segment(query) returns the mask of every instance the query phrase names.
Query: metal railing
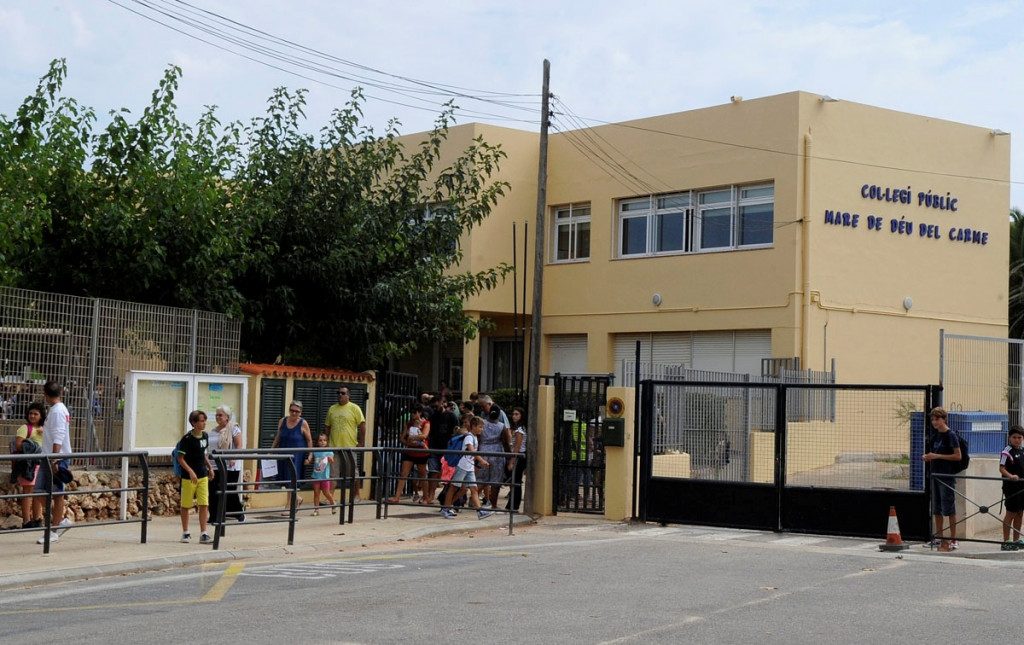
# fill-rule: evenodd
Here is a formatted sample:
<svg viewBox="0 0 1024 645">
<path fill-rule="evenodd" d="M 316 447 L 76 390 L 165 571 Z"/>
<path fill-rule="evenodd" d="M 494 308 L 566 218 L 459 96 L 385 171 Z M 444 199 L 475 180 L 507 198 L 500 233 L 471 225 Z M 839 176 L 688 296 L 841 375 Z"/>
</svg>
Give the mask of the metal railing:
<svg viewBox="0 0 1024 645">
<path fill-rule="evenodd" d="M 432 482 L 445 485 L 440 487 L 442 496 L 452 482 L 441 477 L 427 477 L 412 476 L 412 472 L 404 478 L 392 468 L 383 469 L 385 476 L 385 481 L 380 491 L 390 493 L 397 485 L 396 481 L 403 480 L 414 486 L 417 483 L 424 484 Z M 413 452 L 439 455 L 443 459 L 445 454 L 457 454 L 461 457 L 468 455 L 483 457 L 503 457 L 507 459 L 522 456 L 512 452 L 494 451 L 454 451 L 435 449 L 415 448 Z M 520 512 L 513 508 L 510 499 L 509 508 L 500 509 L 493 505 L 489 509 L 478 508 L 473 510 L 483 510 L 495 513 L 508 513 L 508 535 L 513 535 L 514 517 Z M 390 501 L 390 495 L 383 500 L 383 517 L 387 519 L 389 506 L 425 506 L 442 509 L 446 507 L 443 502 L 437 508 L 431 503 L 426 505 L 415 502 Z M 503 481 L 499 483 L 474 481 L 478 488 L 488 485 L 507 486 L 510 490 L 510 496 L 515 490 L 519 490 L 519 499 L 523 500 L 523 491 L 526 486 L 522 483 L 517 484 L 511 481 Z M 401 453 L 410 450 L 406 448 L 396 449 L 389 448 L 377 450 L 397 452 L 394 462 L 401 463 Z M 400 496 L 404 491 L 395 490 L 395 495 Z"/>
<path fill-rule="evenodd" d="M 250 494 L 287 493 L 288 501 L 283 516 L 259 521 L 250 524 L 288 523 L 287 545 L 294 545 L 295 525 L 297 519 L 298 497 L 303 484 L 327 481 L 337 485 L 339 494 L 334 504 L 325 504 L 318 508 L 339 508 L 339 524 L 353 523 L 355 506 L 376 506 L 376 519 L 388 519 L 388 506 L 412 506 L 410 503 L 387 501 L 400 478 L 401 453 L 409 449 L 393 447 L 328 448 L 338 458 L 340 467 L 328 479 L 299 478 L 294 459 L 295 455 L 324 451 L 322 447 L 244 450 L 213 450 L 210 457 L 222 472 L 228 460 L 242 459 L 259 460 L 274 460 L 288 463 L 286 479 L 262 480 L 258 483 L 241 481 L 229 485 L 225 477 L 218 478 L 216 489 L 209 492 L 219 497 L 217 517 L 209 519 L 214 529 L 213 549 L 219 549 L 221 538 L 224 534 L 225 520 L 231 515 L 226 510 L 227 494 Z M 417 452 L 440 454 L 455 452 L 483 457 L 492 456 L 514 457 L 515 453 L 505 452 L 457 451 L 418 449 Z M 358 482 L 366 480 L 372 484 L 373 497 L 366 500 L 355 500 Z M 253 509 L 244 510 L 245 516 L 281 515 L 281 508 Z M 509 535 L 513 534 L 514 517 L 520 511 L 496 508 L 487 510 L 509 514 Z M 374 462 L 370 475 L 364 474 L 359 467 L 368 453 Z M 405 480 L 409 482 L 435 481 L 442 484 L 441 478 L 423 478 L 406 476 Z M 500 485 L 518 489 L 521 499 L 524 485 L 504 481 Z M 249 525 L 249 521 L 236 525 L 242 527 Z"/>
<path fill-rule="evenodd" d="M 140 543 L 146 543 L 149 517 L 149 491 L 150 475 L 147 451 L 124 451 L 120 452 L 101 452 L 65 454 L 0 455 L 0 463 L 10 462 L 13 468 L 14 462 L 27 461 L 36 461 L 40 462 L 36 477 L 44 476 L 41 468 L 52 468 L 53 463 L 68 459 L 83 460 L 114 458 L 137 458 L 142 471 L 142 486 L 127 486 L 128 481 L 121 481 L 121 487 L 91 488 L 87 490 L 67 490 L 54 492 L 52 485 L 46 491 L 0 495 L 0 499 L 44 498 L 44 517 L 42 527 L 15 529 L 6 532 L 13 533 L 43 531 L 43 554 L 50 553 L 51 532 L 55 528 L 52 523 L 52 513 L 54 497 L 67 497 L 85 494 L 90 495 L 97 493 L 117 493 L 138 492 L 141 497 L 140 517 L 90 522 L 85 526 L 96 526 L 137 523 L 141 524 Z"/>
<path fill-rule="evenodd" d="M 1006 524 L 1005 519 L 996 513 L 1002 512 L 1006 499 L 1024 496 L 1024 481 L 1018 482 L 1021 487 L 1018 491 L 1011 493 L 1009 497 L 1001 490 L 999 499 L 987 504 L 970 499 L 967 495 L 957 490 L 956 482 L 970 480 L 995 481 L 1003 483 L 1012 481 L 1002 477 L 958 474 L 945 474 L 931 473 L 929 479 L 952 491 L 954 495 L 973 507 L 973 511 L 966 512 L 962 518 L 958 517 L 955 526 L 959 529 L 965 528 L 967 520 L 979 516 L 988 516 L 995 519 L 1003 527 L 1009 526 L 1012 536 L 1014 532 L 1018 533 L 1018 538 L 1024 537 L 1018 530 Z M 943 541 L 954 539 L 949 525 L 945 524 L 943 535 L 936 535 L 934 525 L 931 526 L 930 537 L 930 547 L 934 549 Z M 958 530 L 957 541 L 971 542 L 989 544 L 1004 544 L 1003 540 L 961 537 Z M 938 503 L 933 495 L 932 501 L 933 505 Z M 937 508 L 932 508 L 932 515 L 936 514 Z M 992 511 L 998 507 L 998 512 Z"/>
</svg>

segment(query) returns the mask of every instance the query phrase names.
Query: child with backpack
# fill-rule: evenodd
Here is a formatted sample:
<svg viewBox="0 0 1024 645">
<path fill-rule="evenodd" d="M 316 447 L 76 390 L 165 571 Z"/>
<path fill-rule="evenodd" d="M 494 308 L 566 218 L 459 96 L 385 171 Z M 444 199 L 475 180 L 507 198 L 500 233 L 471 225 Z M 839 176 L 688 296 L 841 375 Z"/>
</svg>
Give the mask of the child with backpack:
<svg viewBox="0 0 1024 645">
<path fill-rule="evenodd" d="M 478 511 L 478 519 L 483 519 L 492 515 L 494 511 L 482 510 L 475 478 L 475 464 L 486 466 L 490 464 L 482 457 L 470 454 L 478 449 L 479 437 L 483 430 L 484 423 L 481 417 L 473 417 L 470 421 L 468 434 L 463 427 L 458 436 L 462 438 L 462 449 L 463 453 L 458 462 L 456 471 L 452 478 L 441 512 L 446 519 L 451 519 L 456 516 L 451 507 L 457 487 L 462 491 L 468 490 L 471 506 Z M 444 456 L 448 460 L 449 454 Z"/>
<path fill-rule="evenodd" d="M 955 501 L 955 480 L 948 476 L 961 472 L 962 451 L 959 435 L 950 429 L 947 422 L 948 416 L 943 407 L 934 407 L 929 414 L 930 423 L 935 431 L 929 450 L 921 458 L 931 466 L 931 475 L 933 514 L 935 530 L 935 539 L 938 543 L 939 551 L 951 551 L 959 548 L 957 540 L 957 521 Z M 948 517 L 949 529 L 948 538 L 944 530 L 944 521 Z"/>
<path fill-rule="evenodd" d="M 181 542 L 188 543 L 191 539 L 189 531 L 189 514 L 193 506 L 198 506 L 199 518 L 201 533 L 200 542 L 204 544 L 211 543 L 212 539 L 207 530 L 209 499 L 208 473 L 213 470 L 207 454 L 210 439 L 205 431 L 207 417 L 204 411 L 197 410 L 190 413 L 188 419 L 192 430 L 178 442 L 176 459 L 183 473 L 181 481 L 181 499 L 180 506 L 182 530 Z"/>
<path fill-rule="evenodd" d="M 999 471 L 1004 479 L 1002 487 L 1006 511 L 1002 526 L 1003 538 L 1002 551 L 1018 550 L 1024 547 L 1024 540 L 1020 539 L 1021 528 L 1024 515 L 1024 447 L 1024 428 L 1015 424 L 1008 432 L 1008 444 L 1001 453 Z M 1011 526 L 1013 530 L 1013 540 L 1010 539 Z"/>
<path fill-rule="evenodd" d="M 29 497 L 33 492 L 40 463 L 32 461 L 19 461 L 12 464 L 12 482 L 18 485 L 25 496 L 21 498 L 22 528 L 26 529 L 42 527 L 43 510 L 44 502 L 43 497 Z M 43 422 L 45 418 L 45 411 L 41 403 L 33 402 L 28 406 L 25 416 L 26 424 L 18 429 L 10 447 L 10 454 L 42 454 L 43 434 Z"/>
</svg>

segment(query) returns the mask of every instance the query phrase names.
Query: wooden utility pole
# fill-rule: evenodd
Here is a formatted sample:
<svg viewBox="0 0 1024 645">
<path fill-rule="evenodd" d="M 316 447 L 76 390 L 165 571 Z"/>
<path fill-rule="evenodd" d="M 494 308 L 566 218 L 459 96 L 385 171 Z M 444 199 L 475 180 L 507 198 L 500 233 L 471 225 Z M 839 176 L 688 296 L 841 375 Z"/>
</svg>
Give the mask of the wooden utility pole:
<svg viewBox="0 0 1024 645">
<path fill-rule="evenodd" d="M 537 461 L 539 442 L 537 431 L 539 424 L 538 410 L 540 377 L 539 361 L 542 338 L 541 324 L 546 218 L 546 193 L 548 150 L 548 135 L 550 108 L 549 99 L 550 62 L 545 58 L 543 65 L 542 100 L 540 131 L 536 218 L 531 335 L 528 391 L 527 480 L 532 487 L 537 480 L 535 475 L 539 470 Z M 525 497 L 526 512 L 533 512 L 533 505 L 530 497 Z"/>
</svg>

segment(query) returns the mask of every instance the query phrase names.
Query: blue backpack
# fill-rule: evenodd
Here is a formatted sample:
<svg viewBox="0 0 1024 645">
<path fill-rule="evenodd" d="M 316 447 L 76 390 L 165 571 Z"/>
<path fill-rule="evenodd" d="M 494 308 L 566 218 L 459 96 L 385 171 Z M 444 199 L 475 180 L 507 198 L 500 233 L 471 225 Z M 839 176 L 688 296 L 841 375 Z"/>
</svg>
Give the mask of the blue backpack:
<svg viewBox="0 0 1024 645">
<path fill-rule="evenodd" d="M 463 454 L 463 448 L 465 439 L 465 435 L 461 434 L 456 434 L 449 440 L 444 457 L 445 462 L 451 467 L 456 467 Z"/>
<path fill-rule="evenodd" d="M 183 478 L 185 474 L 179 462 L 178 457 L 184 452 L 180 449 L 181 439 L 171 451 L 172 467 L 174 476 L 181 478 Z"/>
</svg>

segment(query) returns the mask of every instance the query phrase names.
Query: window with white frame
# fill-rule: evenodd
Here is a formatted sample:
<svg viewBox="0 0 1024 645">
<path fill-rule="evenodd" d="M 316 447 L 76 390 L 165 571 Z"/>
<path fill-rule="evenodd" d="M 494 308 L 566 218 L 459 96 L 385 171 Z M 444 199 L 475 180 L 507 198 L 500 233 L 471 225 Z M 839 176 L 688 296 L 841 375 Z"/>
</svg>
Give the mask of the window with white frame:
<svg viewBox="0 0 1024 645">
<path fill-rule="evenodd" d="M 590 239 L 591 211 L 589 203 L 578 203 L 554 208 L 553 220 L 554 226 L 552 257 L 552 261 L 573 261 L 590 259 Z"/>
<path fill-rule="evenodd" d="M 619 252 L 621 256 L 630 256 L 681 252 L 685 250 L 687 235 L 687 221 L 691 197 L 689 192 L 683 193 L 624 200 L 619 203 Z"/>
<path fill-rule="evenodd" d="M 759 184 L 747 186 L 732 186 L 710 190 L 686 192 L 620 200 L 618 207 L 618 257 L 631 257 L 722 250 L 772 244 L 774 223 L 774 184 Z"/>
</svg>

